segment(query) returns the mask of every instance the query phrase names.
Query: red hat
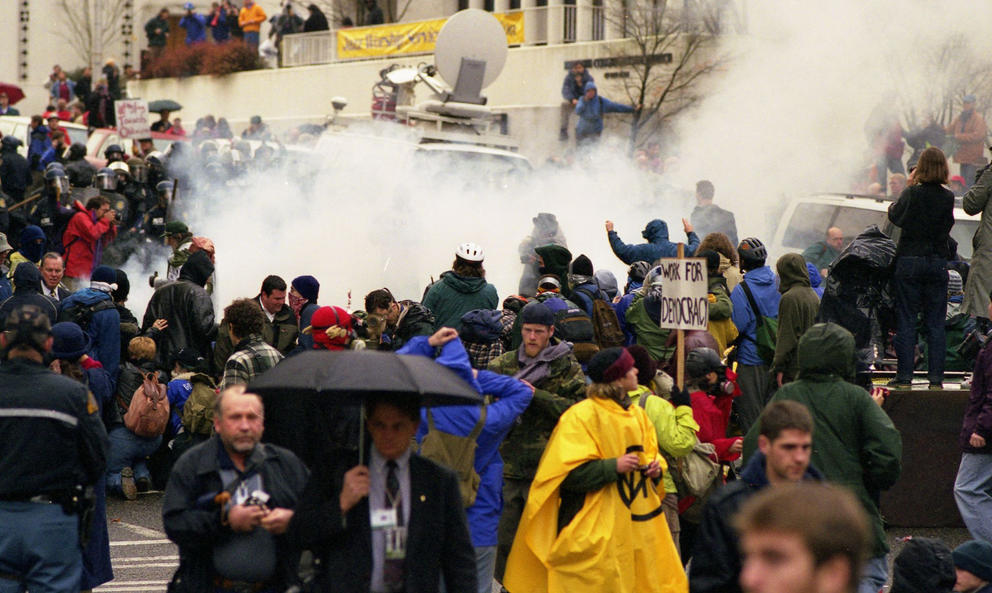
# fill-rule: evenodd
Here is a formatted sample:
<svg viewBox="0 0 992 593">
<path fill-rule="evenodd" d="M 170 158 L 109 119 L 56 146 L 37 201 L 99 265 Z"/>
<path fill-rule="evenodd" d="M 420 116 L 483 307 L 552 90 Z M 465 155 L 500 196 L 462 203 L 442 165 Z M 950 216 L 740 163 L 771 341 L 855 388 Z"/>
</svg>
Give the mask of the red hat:
<svg viewBox="0 0 992 593">
<path fill-rule="evenodd" d="M 965 179 L 961 176 L 959 175 L 955 175 L 957 176 L 952 176 L 949 181 L 952 181 L 950 182 L 956 181 L 962 185 L 966 185 Z"/>
<path fill-rule="evenodd" d="M 347 346 L 352 334 L 353 317 L 343 308 L 332 306 L 325 306 L 319 308 L 313 315 L 311 319 L 311 325 L 304 329 L 304 333 L 312 334 L 315 349 L 344 350 Z"/>
</svg>

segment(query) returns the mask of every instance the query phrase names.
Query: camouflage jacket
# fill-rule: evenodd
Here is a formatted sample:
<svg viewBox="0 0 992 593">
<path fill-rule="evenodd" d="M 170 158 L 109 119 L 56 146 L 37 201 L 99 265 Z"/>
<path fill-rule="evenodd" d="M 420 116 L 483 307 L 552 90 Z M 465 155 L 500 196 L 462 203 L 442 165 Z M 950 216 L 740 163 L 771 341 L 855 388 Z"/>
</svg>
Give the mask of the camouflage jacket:
<svg viewBox="0 0 992 593">
<path fill-rule="evenodd" d="M 548 440 L 562 413 L 573 404 L 585 398 L 586 381 L 581 366 L 572 354 L 551 361 L 549 376 L 535 385 L 536 390 L 529 406 L 518 419 L 501 446 L 500 451 L 504 461 L 504 477 L 532 480 Z M 492 361 L 487 369 L 500 374 L 512 376 L 521 369 L 517 356 L 518 350 L 513 350 Z"/>
</svg>

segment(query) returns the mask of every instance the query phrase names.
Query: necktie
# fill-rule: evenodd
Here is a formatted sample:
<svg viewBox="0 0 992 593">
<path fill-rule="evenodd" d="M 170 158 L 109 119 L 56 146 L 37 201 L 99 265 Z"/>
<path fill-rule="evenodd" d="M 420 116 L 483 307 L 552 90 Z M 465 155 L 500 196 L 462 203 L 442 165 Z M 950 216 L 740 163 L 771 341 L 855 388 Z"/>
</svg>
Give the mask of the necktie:
<svg viewBox="0 0 992 593">
<path fill-rule="evenodd" d="M 393 460 L 389 460 L 386 465 L 387 469 L 386 482 L 386 498 L 385 505 L 387 509 L 396 506 L 397 526 L 403 526 L 403 505 L 400 499 L 401 493 L 397 472 L 397 463 Z M 383 574 L 383 581 L 389 591 L 401 591 L 403 587 L 403 566 L 404 560 L 400 558 L 389 558 L 387 553 L 384 561 Z"/>
</svg>

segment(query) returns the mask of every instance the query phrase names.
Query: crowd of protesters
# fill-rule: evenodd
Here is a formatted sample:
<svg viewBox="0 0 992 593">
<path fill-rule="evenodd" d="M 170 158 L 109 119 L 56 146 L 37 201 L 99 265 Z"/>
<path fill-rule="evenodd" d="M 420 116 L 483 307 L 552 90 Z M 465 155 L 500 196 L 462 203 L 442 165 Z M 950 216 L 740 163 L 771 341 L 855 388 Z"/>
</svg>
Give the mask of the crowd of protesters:
<svg viewBox="0 0 992 593">
<path fill-rule="evenodd" d="M 299 550 L 314 550 L 322 568 L 308 585 L 318 590 L 435 591 L 442 577 L 449 591 L 489 591 L 495 579 L 508 591 L 767 591 L 783 569 L 768 558 L 786 552 L 814 559 L 793 589 L 832 576 L 810 590 L 878 592 L 887 581 L 926 577 L 888 568 L 888 546 L 876 497 L 902 474 L 902 437 L 882 407 L 889 391 L 865 385 L 864 334 L 844 312 L 865 307 L 857 294 L 850 303 L 848 268 L 865 247 L 887 253 L 895 322 L 867 335 L 898 358 L 891 389 L 910 389 L 915 368 L 925 368 L 930 389 L 942 389 L 950 320 L 966 289 L 949 240 L 953 205 L 947 160 L 937 147 L 922 151 L 888 217 L 902 230 L 896 242 L 870 228 L 847 244 L 831 228 L 823 244 L 770 261 L 762 239 L 739 236 L 734 214 L 715 205 L 715 185 L 706 179 L 696 183 L 696 207 L 682 223 L 685 256 L 702 258 L 708 278 L 709 329 L 687 332 L 684 353 L 676 347 L 675 331 L 659 327 L 667 284 L 657 261 L 678 254 L 666 220 L 649 220 L 641 243 L 626 243 L 611 220 L 602 239 L 629 271 L 623 281 L 570 248 L 554 213 L 539 213 L 518 252 L 525 269 L 515 295 L 501 297 L 486 277 L 484 247 L 470 242 L 456 246 L 451 267 L 416 300 L 397 299 L 388 287 L 368 291 L 361 311 L 322 302 L 319 277 L 260 276 L 258 293 L 218 304 L 211 288 L 217 245 L 171 217 L 173 184 L 195 165 L 230 180 L 238 164 L 221 162 L 213 143 L 220 123 L 203 117 L 188 148 L 130 156 L 113 146 L 105 169 L 87 169 L 80 159 L 42 164 L 42 198 L 10 221 L 1 239 L 0 324 L 8 324 L 1 374 L 51 371 L 85 383 L 89 393 L 74 427 L 90 431 L 85 481 L 97 489 L 83 552 L 51 559 L 54 571 L 88 589 L 112 579 L 104 496 L 132 498 L 163 486 L 165 531 L 180 547 L 180 567 L 173 581 L 225 591 L 280 590 L 300 581 Z M 491 401 L 486 405 L 421 410 L 417 401 L 373 396 L 365 403 L 370 443 L 359 441 L 358 416 L 345 412 L 325 418 L 327 430 L 304 436 L 313 449 L 287 450 L 262 437 L 267 418 L 260 399 L 245 386 L 309 350 L 379 350 L 434 358 Z M 960 436 L 963 456 L 953 494 L 974 540 L 943 556 L 940 542 L 908 546 L 906 553 L 929 554 L 963 591 L 987 587 L 992 568 L 988 463 L 992 433 L 989 347 L 977 352 L 971 399 Z M 131 281 L 120 267 L 133 254 L 158 261 L 164 271 L 145 310 L 136 316 L 127 305 Z M 0 516 L 62 494 L 38 485 L 27 493 L 15 480 L 31 470 L 18 466 L 0 476 Z M 467 473 L 451 474 L 431 461 L 438 433 L 460 454 L 472 443 Z M 37 584 L 49 578 L 5 554 L 17 533 L 0 535 L 0 572 Z M 965 197 L 966 207 L 984 215 L 992 174 L 984 172 Z M 259 117 L 244 136 L 264 144 L 265 127 Z M 4 429 L 0 448 L 6 460 L 17 431 Z M 968 286 L 983 287 L 985 270 L 966 271 Z M 985 329 L 992 310 L 964 317 Z M 20 413 L 0 415 L 0 426 L 14 426 Z"/>
<path fill-rule="evenodd" d="M 87 590 L 112 580 L 105 496 L 134 500 L 143 492 L 164 487 L 163 528 L 181 549 L 174 590 L 280 591 L 296 584 L 318 590 L 377 591 L 491 591 L 495 581 L 512 593 L 555 591 L 770 591 L 877 592 L 892 578 L 894 592 L 940 577 L 939 590 L 988 591 L 992 580 L 992 443 L 992 360 L 989 262 L 979 247 L 989 239 L 992 172 L 964 168 L 975 160 L 962 152 L 981 116 L 973 113 L 954 122 L 966 211 L 982 215 L 972 267 L 961 267 L 952 238 L 954 200 L 948 158 L 932 144 L 917 153 L 908 174 L 878 182 L 897 193 L 887 216 L 901 231 L 895 241 L 872 227 L 848 241 L 832 226 L 822 242 L 771 261 L 763 240 L 740 232 L 734 214 L 716 205 L 717 189 L 709 179 L 695 183 L 695 205 L 673 242 L 668 220 L 648 220 L 637 243 L 608 219 L 601 240 L 628 269 L 622 280 L 569 245 L 554 213 L 538 213 L 518 252 L 524 270 L 516 294 L 507 296 L 487 280 L 483 245 L 458 244 L 448 269 L 416 299 L 397 298 L 387 286 L 368 291 L 359 311 L 323 303 L 317 276 L 281 277 L 276 270 L 259 271 L 258 293 L 218 304 L 212 291 L 216 249 L 226 249 L 177 220 L 176 186 L 192 187 L 191 199 L 243 176 L 246 167 L 273 168 L 289 156 L 258 115 L 237 139 L 224 120 L 206 116 L 166 155 L 138 142 L 131 156 L 116 144 L 106 149 L 107 167 L 96 169 L 39 116 L 26 159 L 17 154 L 17 139 L 4 137 L 0 182 L 14 200 L 34 184 L 41 196 L 0 221 L 0 330 L 4 356 L 0 376 L 0 441 L 0 524 L 19 527 L 0 531 L 0 577 L 39 590 Z M 907 545 L 891 574 L 878 494 L 894 486 L 902 471 L 902 437 L 882 407 L 890 392 L 865 380 L 879 359 L 864 350 L 895 352 L 893 389 L 912 389 L 915 370 L 925 370 L 928 389 L 944 389 L 946 363 L 958 355 L 975 368 L 960 437 L 962 460 L 952 492 L 973 540 L 950 552 L 939 540 Z M 450 369 L 487 400 L 485 405 L 422 409 L 419 400 L 381 393 L 368 396 L 362 417 L 344 410 L 324 417 L 304 448 L 283 448 L 262 433 L 269 417 L 250 384 L 314 351 L 374 350 L 429 358 Z M 683 254 L 705 262 L 709 328 L 687 332 L 682 350 L 675 331 L 660 327 L 667 284 L 658 259 L 674 257 Z M 144 311 L 137 315 L 127 306 L 132 279 L 121 268 L 133 256 L 164 270 Z M 106 125 L 106 104 L 122 87 L 113 62 L 83 99 L 92 122 Z M 55 113 L 70 107 L 83 89 L 56 67 L 51 86 Z M 678 168 L 654 144 L 635 155 L 645 170 Z M 71 501 L 91 500 L 90 521 L 70 525 L 47 506 L 64 505 L 69 515 L 85 513 Z M 206 20 L 187 5 L 186 36 L 220 24 L 220 12 Z M 960 325 L 981 344 L 967 356 L 949 336 Z M 49 521 L 65 538 L 36 544 L 34 521 Z M 163 111 L 157 131 L 185 135 L 181 122 Z M 17 456 L 31 430 L 54 437 Z M 8 551 L 26 544 L 42 561 L 31 563 Z M 49 484 L 39 481 L 32 463 L 48 458 Z M 303 549 L 315 552 L 317 567 L 300 568 Z M 602 128 L 587 122 L 580 134 L 595 137 Z M 575 98 L 575 108 L 597 97 L 594 92 Z M 251 0 L 238 17 L 253 22 Z M 169 30 L 153 21 L 149 38 Z M 896 167 L 887 157 L 878 171 Z"/>
</svg>

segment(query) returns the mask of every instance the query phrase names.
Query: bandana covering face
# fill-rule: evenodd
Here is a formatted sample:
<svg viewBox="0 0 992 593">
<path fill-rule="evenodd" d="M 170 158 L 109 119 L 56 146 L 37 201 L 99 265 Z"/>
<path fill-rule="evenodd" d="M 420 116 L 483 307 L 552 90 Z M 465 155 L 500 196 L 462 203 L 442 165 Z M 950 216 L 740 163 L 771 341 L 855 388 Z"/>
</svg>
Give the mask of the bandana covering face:
<svg viewBox="0 0 992 593">
<path fill-rule="evenodd" d="M 289 305 L 298 320 L 299 320 L 301 311 L 308 301 L 308 300 L 301 296 L 297 296 L 291 293 L 288 296 Z"/>
</svg>

